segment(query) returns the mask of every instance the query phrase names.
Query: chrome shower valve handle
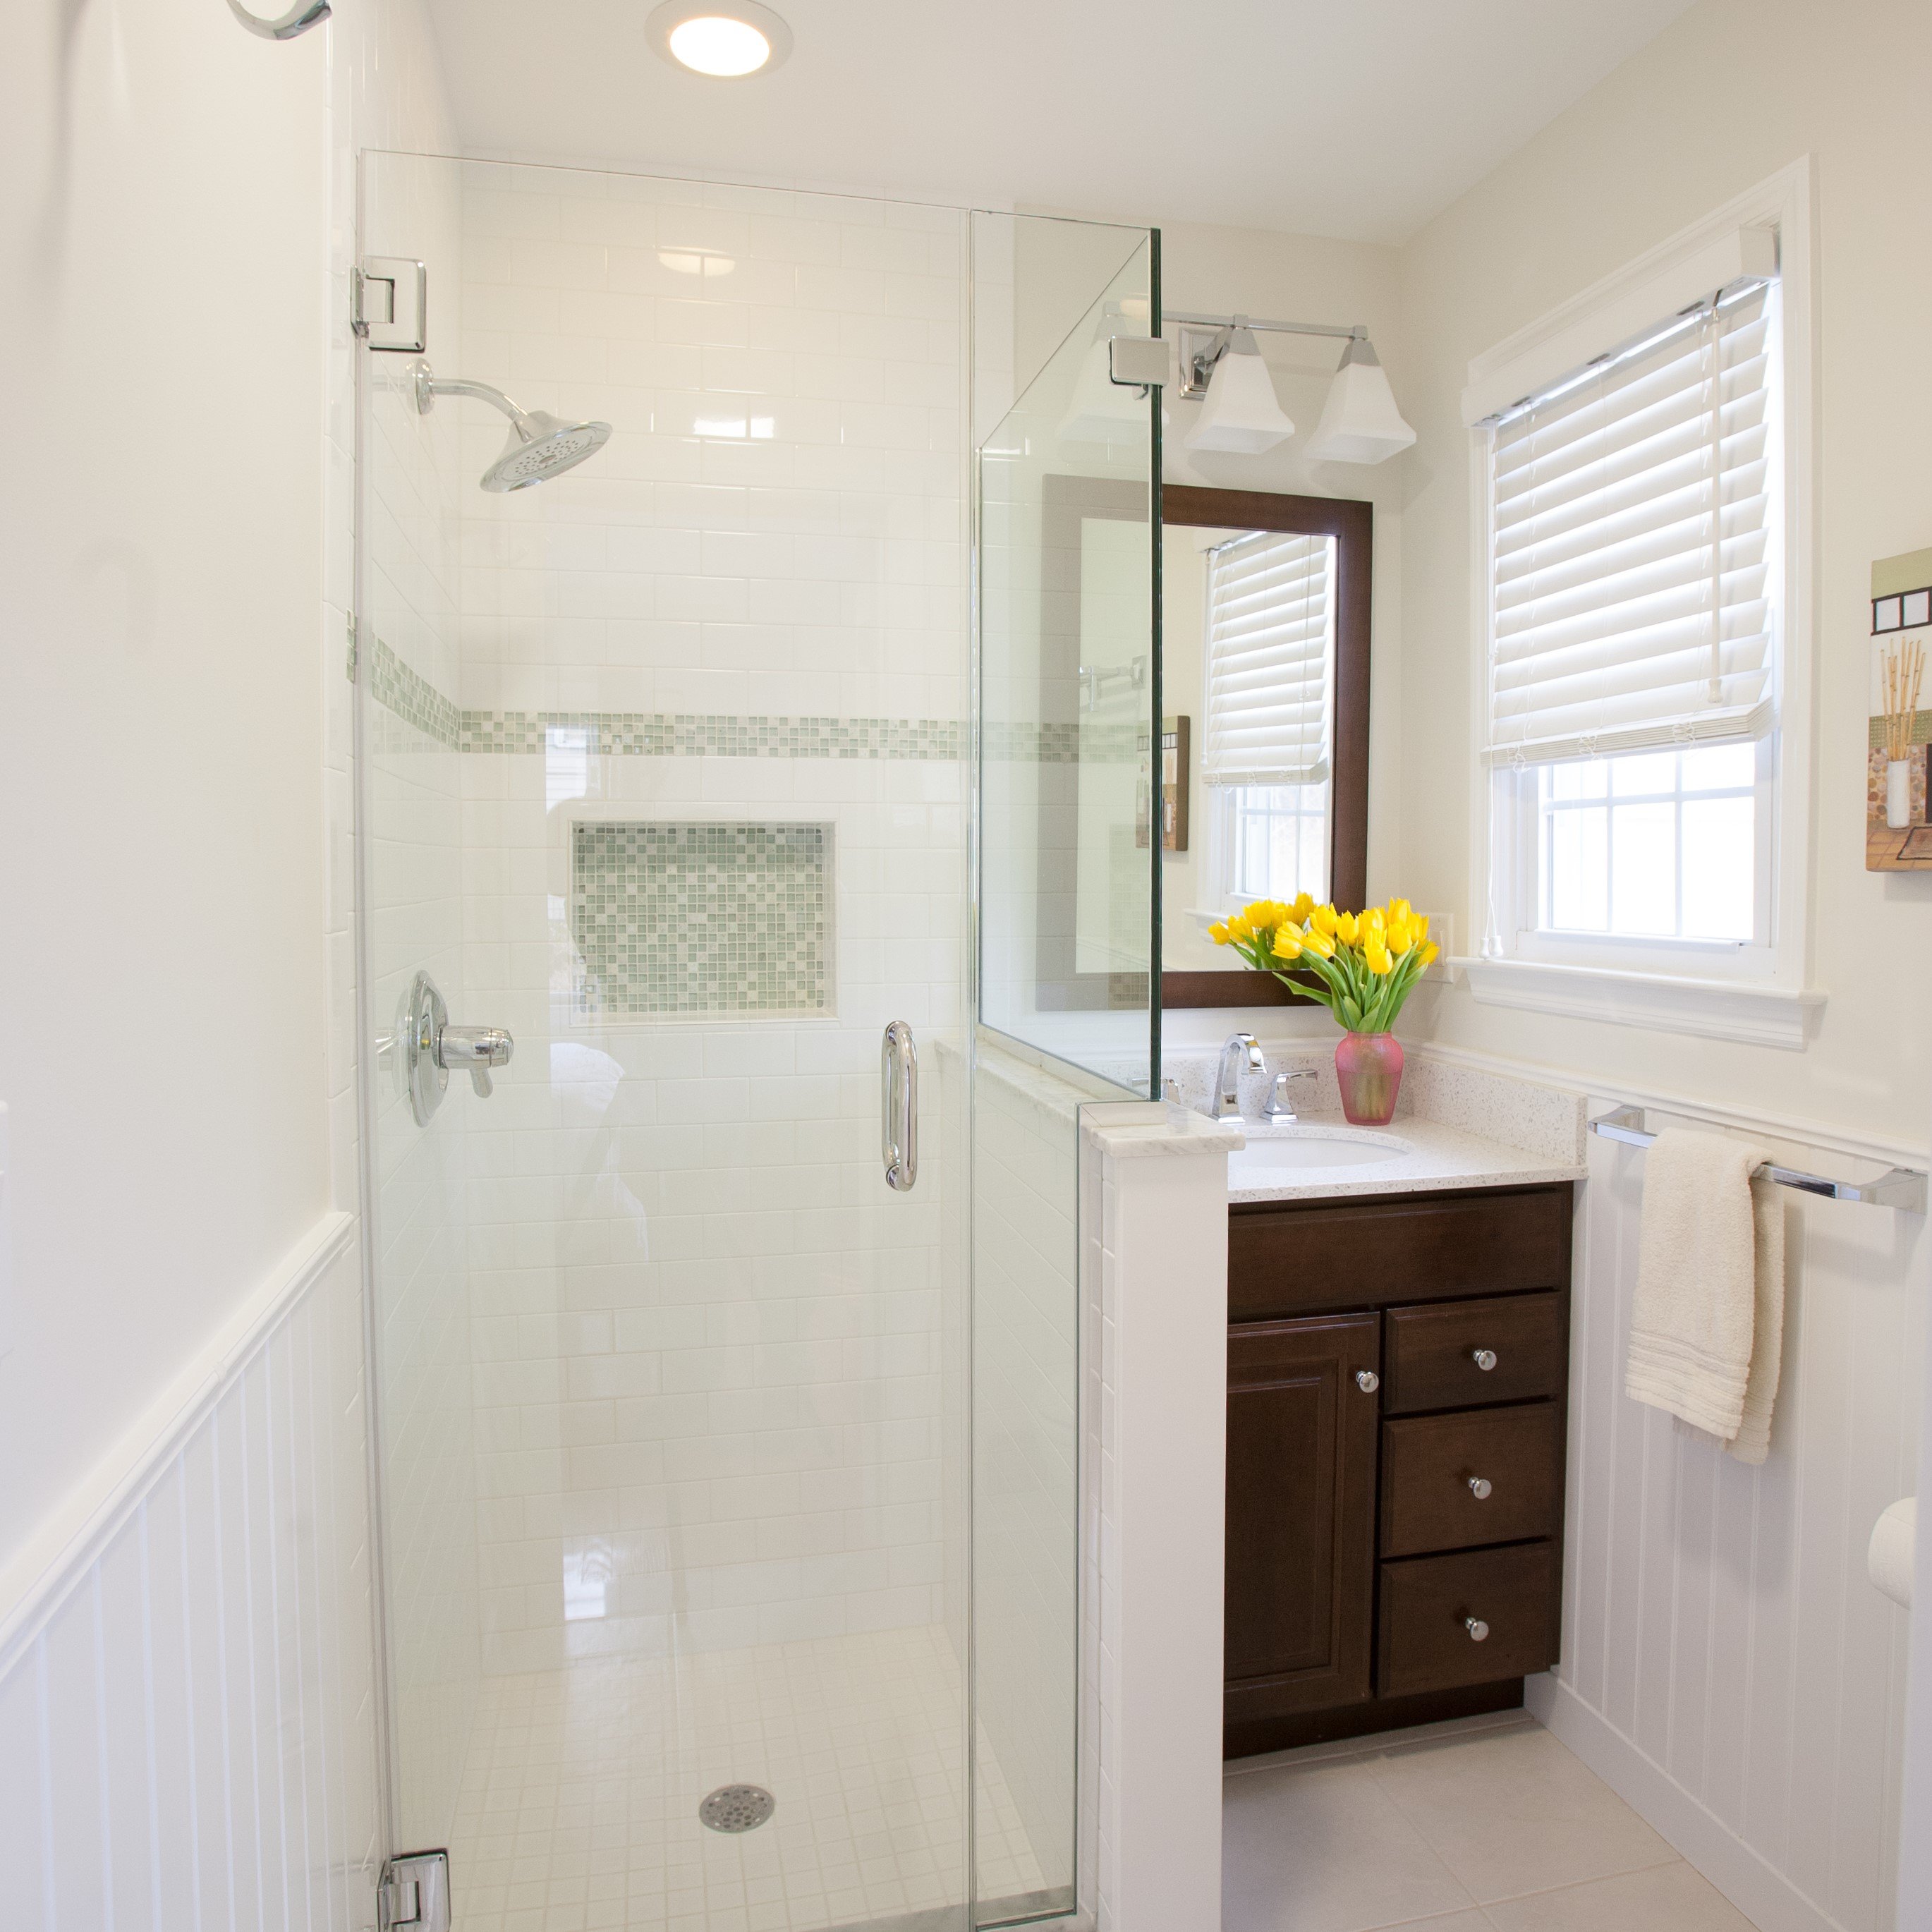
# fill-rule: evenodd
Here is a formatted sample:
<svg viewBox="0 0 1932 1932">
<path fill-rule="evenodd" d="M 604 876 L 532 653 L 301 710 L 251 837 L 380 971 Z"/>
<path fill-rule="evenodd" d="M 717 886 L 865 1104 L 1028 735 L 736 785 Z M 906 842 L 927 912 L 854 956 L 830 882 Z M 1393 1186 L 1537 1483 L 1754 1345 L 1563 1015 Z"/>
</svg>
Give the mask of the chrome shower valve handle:
<svg viewBox="0 0 1932 1932">
<path fill-rule="evenodd" d="M 488 1099 L 494 1090 L 489 1069 L 508 1064 L 514 1052 L 514 1039 L 507 1030 L 498 1028 L 455 1026 L 448 1024 L 447 1005 L 430 975 L 419 971 L 416 976 L 399 1016 L 394 1036 L 403 1048 L 398 1070 L 406 1088 L 412 1116 L 418 1126 L 426 1126 L 440 1105 L 452 1070 L 467 1070 L 478 1099 Z"/>
<path fill-rule="evenodd" d="M 444 1025 L 437 1037 L 436 1060 L 446 1070 L 467 1070 L 477 1096 L 488 1099 L 494 1090 L 488 1069 L 508 1064 L 514 1052 L 514 1039 L 506 1030 L 490 1027 Z"/>
</svg>

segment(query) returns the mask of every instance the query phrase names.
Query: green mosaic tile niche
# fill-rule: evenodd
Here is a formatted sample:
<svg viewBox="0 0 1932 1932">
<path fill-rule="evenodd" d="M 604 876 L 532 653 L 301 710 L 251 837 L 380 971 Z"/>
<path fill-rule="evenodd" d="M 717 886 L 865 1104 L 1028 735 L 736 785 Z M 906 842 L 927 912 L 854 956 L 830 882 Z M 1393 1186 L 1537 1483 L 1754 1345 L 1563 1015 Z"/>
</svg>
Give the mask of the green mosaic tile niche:
<svg viewBox="0 0 1932 1932">
<path fill-rule="evenodd" d="M 583 962 L 578 1004 L 582 1015 L 822 1014 L 830 1011 L 830 827 L 822 824 L 580 821 L 572 826 L 570 926 Z"/>
</svg>

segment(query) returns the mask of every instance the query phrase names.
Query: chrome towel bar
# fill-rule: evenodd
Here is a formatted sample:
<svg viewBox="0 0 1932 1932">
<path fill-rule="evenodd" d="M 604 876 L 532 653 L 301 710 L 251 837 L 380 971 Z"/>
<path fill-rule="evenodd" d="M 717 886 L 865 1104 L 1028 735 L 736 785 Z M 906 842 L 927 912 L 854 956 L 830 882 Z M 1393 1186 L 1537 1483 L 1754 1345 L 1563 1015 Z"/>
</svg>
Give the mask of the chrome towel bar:
<svg viewBox="0 0 1932 1932">
<path fill-rule="evenodd" d="M 1874 1180 L 1855 1184 L 1766 1162 L 1757 1172 L 1780 1184 L 1816 1196 L 1892 1207 L 1923 1215 L 1928 1207 L 1928 1175 L 1922 1171 L 1895 1166 Z M 1646 1129 L 1645 1109 L 1633 1106 L 1622 1107 L 1589 1122 L 1590 1130 L 1602 1137 L 1631 1146 L 1648 1148 L 1658 1137 Z"/>
</svg>

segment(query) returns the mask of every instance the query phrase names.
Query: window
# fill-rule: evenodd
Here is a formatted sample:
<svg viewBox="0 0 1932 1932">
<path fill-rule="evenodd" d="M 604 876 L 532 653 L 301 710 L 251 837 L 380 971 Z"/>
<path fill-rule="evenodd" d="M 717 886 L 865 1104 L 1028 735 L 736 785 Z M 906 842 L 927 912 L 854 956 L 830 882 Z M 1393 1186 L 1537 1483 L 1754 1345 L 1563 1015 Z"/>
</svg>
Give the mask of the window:
<svg viewBox="0 0 1932 1932">
<path fill-rule="evenodd" d="M 1262 531 L 1232 536 L 1210 550 L 1206 576 L 1205 728 L 1202 776 L 1214 800 L 1210 835 L 1220 896 L 1224 903 L 1266 897 L 1292 900 L 1301 890 L 1326 898 L 1331 848 L 1335 538 Z"/>
<path fill-rule="evenodd" d="M 1768 972 L 1772 962 L 1783 490 L 1777 282 L 1756 278 L 1729 286 L 1488 424 L 1490 636 L 1487 744 L 1496 832 L 1490 947 L 1516 958 L 1691 974 Z"/>
</svg>

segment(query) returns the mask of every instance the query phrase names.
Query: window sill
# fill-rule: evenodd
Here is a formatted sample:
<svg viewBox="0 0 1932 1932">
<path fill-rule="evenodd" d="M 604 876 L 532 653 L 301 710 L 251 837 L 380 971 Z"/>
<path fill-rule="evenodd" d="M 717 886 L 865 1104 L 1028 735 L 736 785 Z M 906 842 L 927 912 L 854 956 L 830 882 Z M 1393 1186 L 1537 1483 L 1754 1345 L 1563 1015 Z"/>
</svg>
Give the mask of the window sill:
<svg viewBox="0 0 1932 1932">
<path fill-rule="evenodd" d="M 1553 964 L 1522 960 L 1476 958 L 1453 961 L 1466 973 L 1473 996 L 1480 1004 L 1802 1052 L 1805 1048 L 1827 997 L 1822 991 L 1796 991 L 1762 984 Z"/>
</svg>

